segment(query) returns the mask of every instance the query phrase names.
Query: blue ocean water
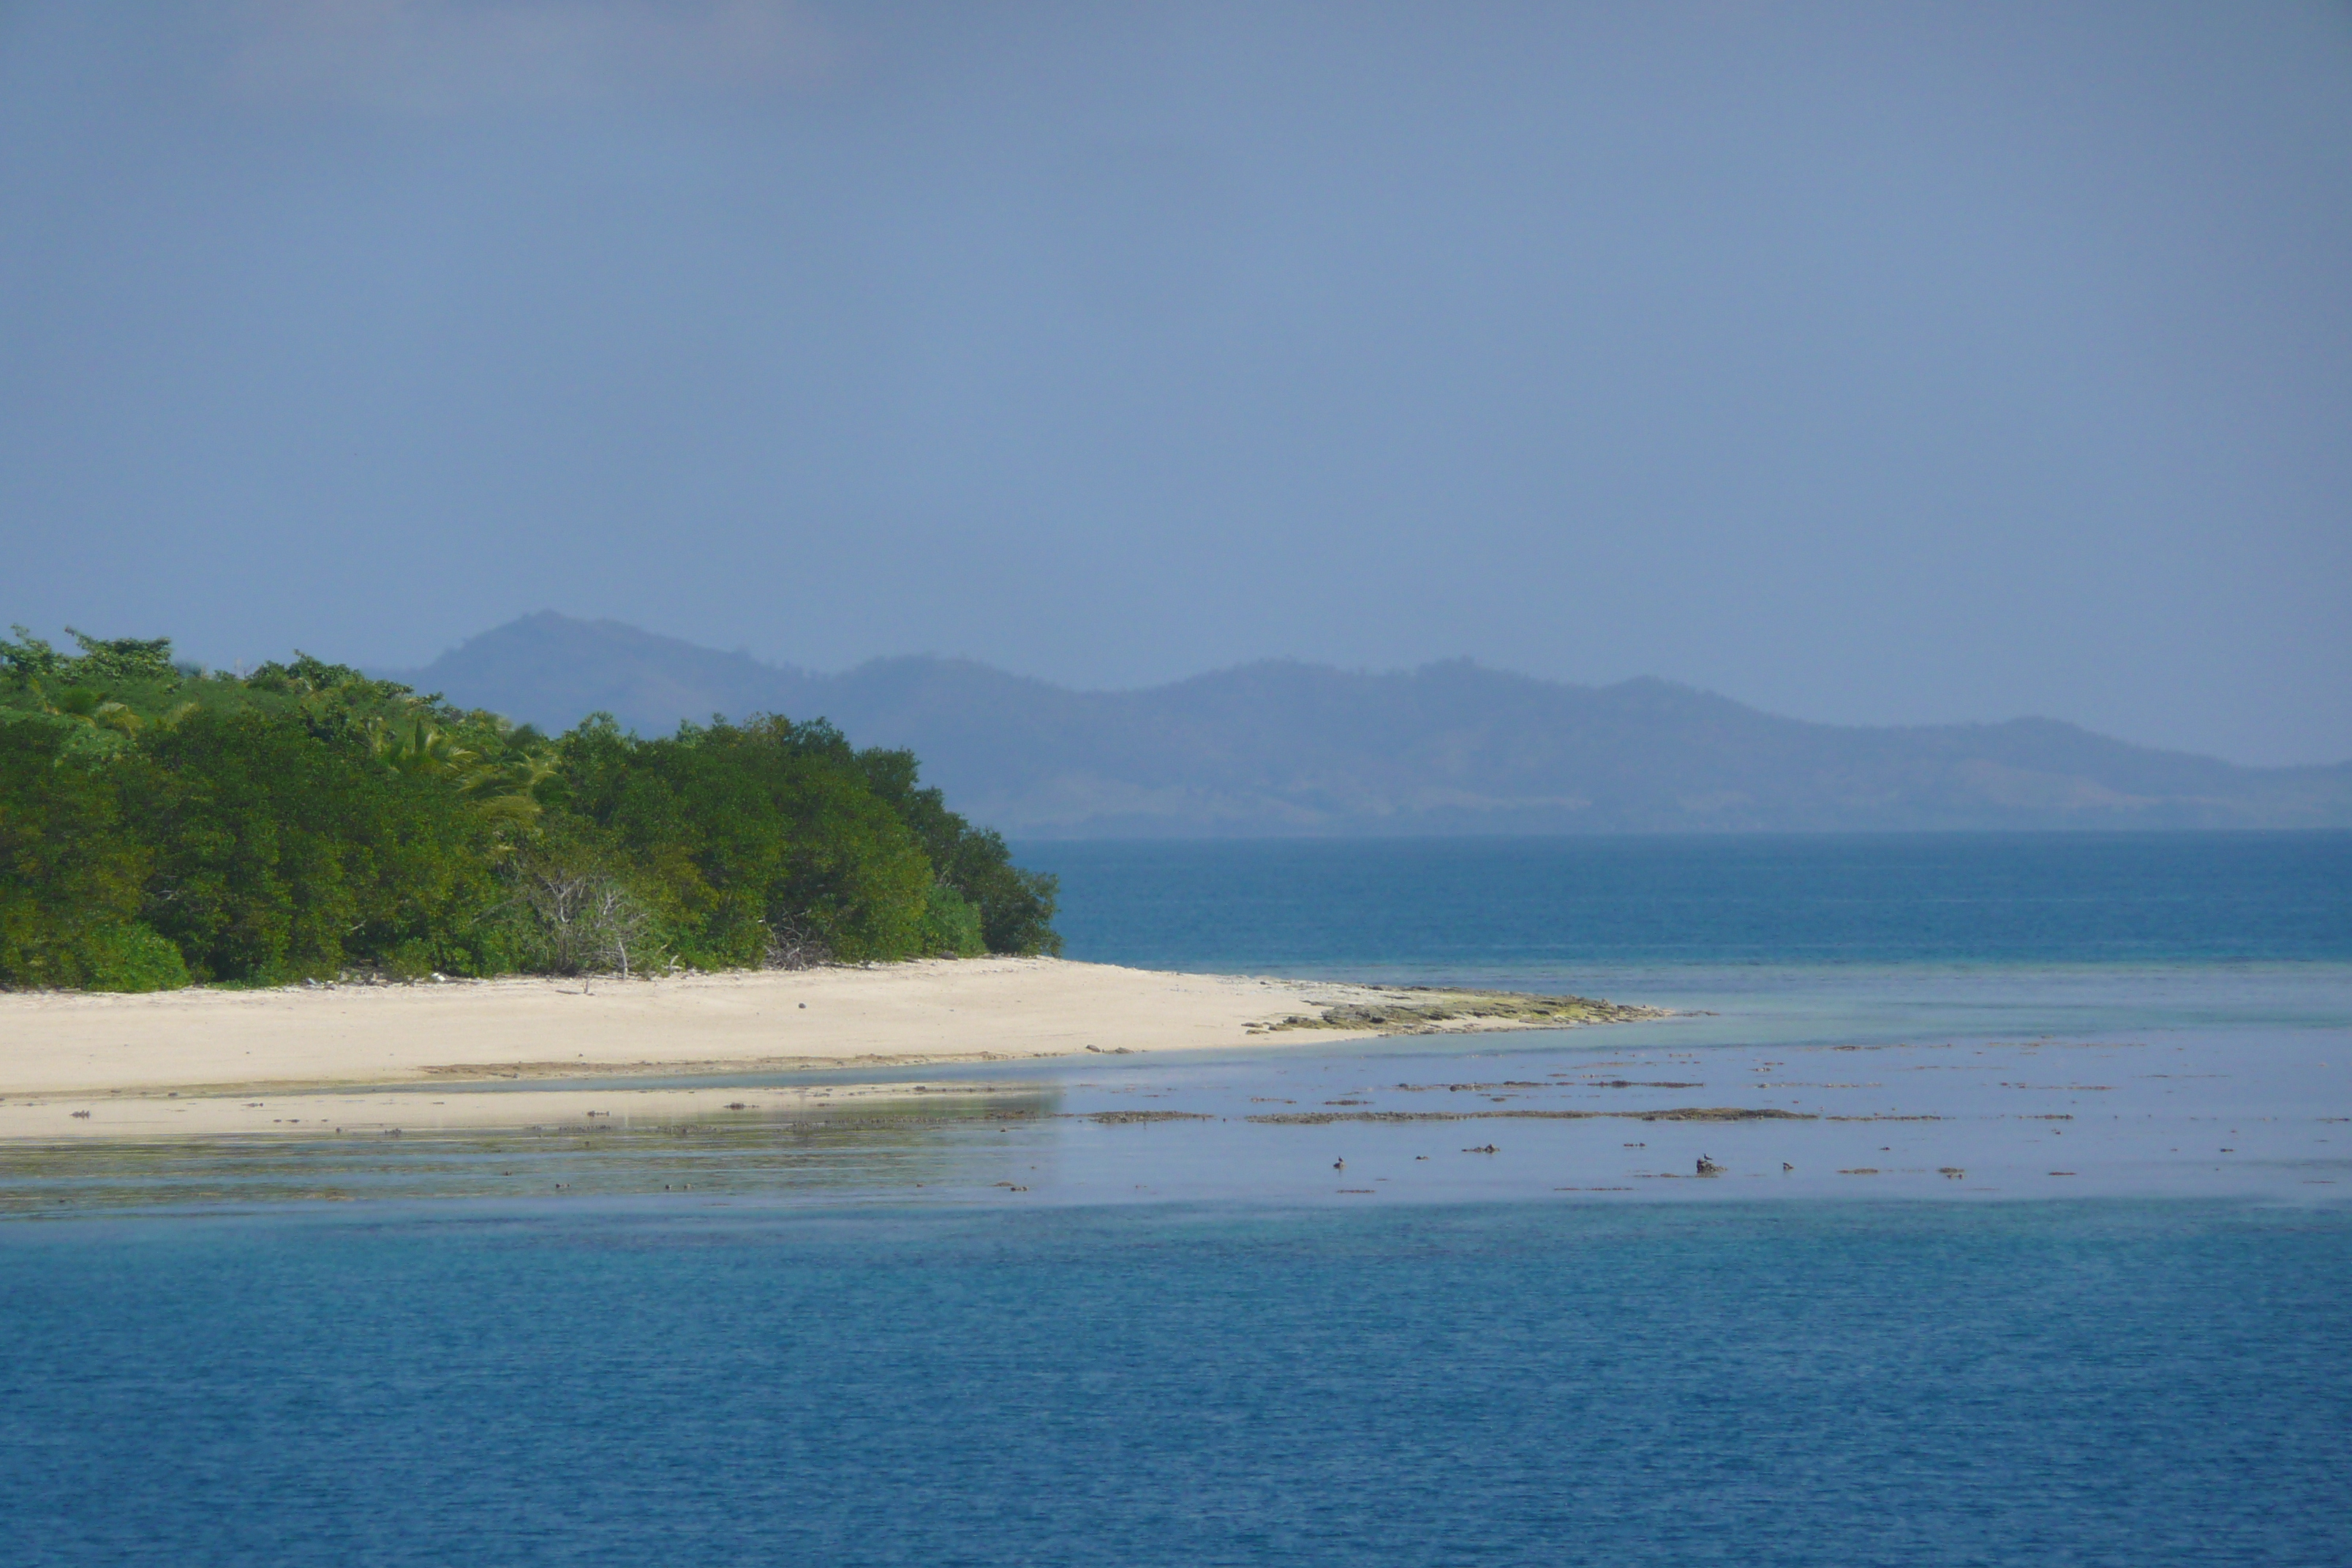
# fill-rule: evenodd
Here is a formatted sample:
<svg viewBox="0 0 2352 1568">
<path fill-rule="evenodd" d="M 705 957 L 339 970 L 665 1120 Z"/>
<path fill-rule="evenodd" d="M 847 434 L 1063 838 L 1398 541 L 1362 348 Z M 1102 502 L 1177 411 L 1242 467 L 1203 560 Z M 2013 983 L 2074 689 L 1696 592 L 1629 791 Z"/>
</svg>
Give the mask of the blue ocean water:
<svg viewBox="0 0 2352 1568">
<path fill-rule="evenodd" d="M 2199 1025 L 2341 1028 L 2352 1024 L 2352 832 L 2188 833 L 1765 835 L 1225 842 L 1121 841 L 1024 843 L 1022 861 L 1059 876 L 1069 957 L 1153 968 L 1475 985 L 1605 996 L 1714 1015 L 1719 1025 L 1682 1032 L 1693 1043 L 1833 1043 L 1944 1031 L 1979 1036 L 2101 1032 Z"/>
<path fill-rule="evenodd" d="M 2182 833 L 1786 835 L 1360 840 L 1034 842 L 1018 847 L 1022 862 L 1059 875 L 1069 957 L 1150 967 L 1473 981 L 1634 968 L 2048 967 L 2352 962 L 2352 832 Z"/>
<path fill-rule="evenodd" d="M 2352 835 L 1024 846 L 1024 858 L 1063 875 L 1071 956 L 1162 966 L 1574 988 L 1713 1014 L 1567 1035 L 1335 1044 L 1266 1058 L 974 1068 L 1072 1118 L 849 1132 L 840 1152 L 761 1133 L 650 1141 L 644 1154 L 401 1145 L 416 1172 L 356 1192 L 417 1193 L 465 1168 L 541 1161 L 573 1197 L 394 1198 L 331 1205 L 275 1200 L 318 1184 L 325 1148 L 150 1151 L 56 1176 L 16 1156 L 0 1172 L 46 1219 L 0 1223 L 0 1560 L 35 1564 L 138 1563 L 2341 1563 L 2352 1528 L 2352 1209 L 2342 1202 L 2352 1037 Z M 1733 1127 L 1597 1121 L 1281 1126 L 1249 1120 L 1280 1107 L 1627 1105 L 1608 1075 L 1705 1079 L 1707 1096 L 1870 1114 Z M 1231 1121 L 1098 1124 L 1096 1108 L 1213 1110 Z M 1670 1181 L 1702 1149 L 1731 1165 L 1723 1182 Z M 694 1176 L 693 1196 L 629 1183 L 638 1168 Z M 96 1216 L 173 1172 L 139 1212 Z"/>
<path fill-rule="evenodd" d="M 1531 1205 L 1367 1215 L 1166 1211 L 754 1218 L 620 1210 L 124 1225 L 0 1234 L 0 1515 L 14 1563 L 1632 1564 L 2340 1563 L 2352 1513 L 2352 1217 L 2320 1213 L 2128 1205 L 1612 1211 Z"/>
</svg>

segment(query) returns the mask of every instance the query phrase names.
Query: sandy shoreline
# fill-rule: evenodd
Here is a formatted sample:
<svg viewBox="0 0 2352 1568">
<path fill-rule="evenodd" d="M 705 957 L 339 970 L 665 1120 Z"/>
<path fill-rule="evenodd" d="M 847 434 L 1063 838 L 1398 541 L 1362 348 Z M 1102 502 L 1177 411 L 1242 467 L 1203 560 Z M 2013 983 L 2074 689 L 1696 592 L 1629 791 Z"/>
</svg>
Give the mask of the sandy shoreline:
<svg viewBox="0 0 2352 1568">
<path fill-rule="evenodd" d="M 438 984 L 97 995 L 47 993 L 0 994 L 0 1138 L 291 1130 L 341 1118 L 355 1088 L 564 1080 L 561 1103 L 576 1116 L 582 1095 L 630 1090 L 629 1079 L 973 1062 L 1319 1043 L 1398 1033 L 1562 1026 L 1646 1012 L 1599 1007 L 1584 1017 L 1409 1016 L 1445 994 L 1250 977 L 1164 973 L 1056 960 L 997 958 L 807 971 L 726 973 L 628 982 L 524 979 Z M 496 1096 L 498 1115 L 525 1123 L 560 1111 L 520 1090 Z M 689 1099 L 647 1114 L 683 1114 L 709 1091 L 672 1090 Z M 391 1110 L 417 1104 L 408 1092 Z"/>
</svg>

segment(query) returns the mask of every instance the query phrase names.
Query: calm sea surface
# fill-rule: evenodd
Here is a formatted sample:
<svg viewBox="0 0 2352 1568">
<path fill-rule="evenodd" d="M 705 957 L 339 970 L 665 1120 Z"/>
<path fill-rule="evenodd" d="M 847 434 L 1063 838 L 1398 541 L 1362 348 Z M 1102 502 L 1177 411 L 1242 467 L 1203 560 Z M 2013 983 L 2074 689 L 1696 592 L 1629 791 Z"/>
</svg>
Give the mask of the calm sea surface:
<svg viewBox="0 0 2352 1568">
<path fill-rule="evenodd" d="M 2352 961 L 2352 833 L 1779 836 L 1336 841 L 1039 843 L 1020 847 L 1023 863 L 1060 874 L 1070 957 L 1180 969 L 1465 979 L 1573 974 L 1631 968 L 2166 965 Z"/>
<path fill-rule="evenodd" d="M 110 1165 L 11 1156 L 0 1233 L 0 1559 L 14 1563 L 2343 1563 L 2352 1516 L 2352 835 L 1028 846 L 1024 858 L 1063 875 L 1071 956 L 1183 968 L 1572 989 L 1683 1008 L 1661 1024 L 1468 1040 L 1391 1041 L 1177 1064 L 1138 1058 L 970 1073 L 973 1102 L 1033 1108 L 1016 1124 L 948 1117 L 796 1142 L 763 1132 L 537 1150 L 418 1141 L 334 1175 L 354 1204 L 302 1203 L 329 1149 L 148 1151 Z M 1787 1105 L 1806 1121 L 1717 1125 L 1509 1117 L 1659 1102 Z M 1392 1105 L 1445 1115 L 1373 1126 L 1320 1108 Z M 515 1171 L 569 1178 L 565 1197 L 517 1195 Z M 1726 1164 L 1726 1180 L 1688 1180 L 1695 1152 Z M 1148 1104 L 1192 1121 L 1102 1120 Z"/>
<path fill-rule="evenodd" d="M 2261 834 L 1906 835 L 1689 837 L 1372 841 L 1038 843 L 1021 847 L 1024 862 L 1060 875 L 1069 957 L 1140 966 L 1559 991 L 1707 1011 L 1725 1021 L 1709 1029 L 1678 1026 L 1681 1039 L 1728 1044 L 1865 1041 L 1930 1030 L 1987 1035 L 2130 1030 L 2198 1024 L 2342 1027 L 2352 1023 L 2352 833 Z"/>
</svg>

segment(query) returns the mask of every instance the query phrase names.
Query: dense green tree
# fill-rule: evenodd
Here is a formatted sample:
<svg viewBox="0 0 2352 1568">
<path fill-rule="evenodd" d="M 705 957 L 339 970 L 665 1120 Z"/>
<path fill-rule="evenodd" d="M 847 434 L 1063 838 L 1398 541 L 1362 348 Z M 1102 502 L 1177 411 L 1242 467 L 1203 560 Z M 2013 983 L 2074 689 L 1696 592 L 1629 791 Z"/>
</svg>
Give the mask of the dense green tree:
<svg viewBox="0 0 2352 1568">
<path fill-rule="evenodd" d="M 563 742 L 572 809 L 610 835 L 642 872 L 646 894 L 672 923 L 678 952 L 690 963 L 707 966 L 761 963 L 775 938 L 789 931 L 812 937 L 845 961 L 902 957 L 919 950 L 932 877 L 913 832 L 872 792 L 832 728 L 761 717 L 741 725 L 686 726 L 672 739 L 633 742 L 607 722 L 584 724 Z"/>
<path fill-rule="evenodd" d="M 197 977 L 262 981 L 333 973 L 355 959 L 415 973 L 436 968 L 471 973 L 499 967 L 497 952 L 486 950 L 486 917 L 505 897 L 495 877 L 494 825 L 453 790 L 388 768 L 356 734 L 322 733 L 291 717 L 247 712 L 194 715 L 162 733 L 124 768 L 125 816 L 155 857 L 141 910 L 150 924 L 175 942 Z"/>
<path fill-rule="evenodd" d="M 1013 867 L 1006 842 L 993 830 L 975 829 L 965 818 L 948 808 L 941 790 L 919 786 L 919 764 L 911 751 L 877 749 L 857 752 L 857 761 L 873 792 L 895 809 L 922 844 L 940 885 L 975 913 L 985 951 L 1018 954 L 1059 953 L 1062 941 L 1052 926 L 1058 893 L 1056 878 Z"/>
<path fill-rule="evenodd" d="M 950 812 L 906 752 L 856 752 L 832 725 L 761 717 L 641 741 L 600 716 L 558 739 L 303 655 L 238 678 L 173 665 L 165 640 L 76 638 L 79 652 L 62 652 L 21 629 L 0 644 L 0 984 L 144 988 L 198 981 L 271 983 L 361 966 L 398 975 L 687 966 L 1055 951 L 1053 880 L 1015 868 L 1002 839 Z"/>
<path fill-rule="evenodd" d="M 152 857 L 145 845 L 122 829 L 115 782 L 104 769 L 61 756 L 68 731 L 29 724 L 0 724 L 0 984 L 146 991 L 186 984 L 189 977 L 176 947 L 136 920 Z"/>
</svg>

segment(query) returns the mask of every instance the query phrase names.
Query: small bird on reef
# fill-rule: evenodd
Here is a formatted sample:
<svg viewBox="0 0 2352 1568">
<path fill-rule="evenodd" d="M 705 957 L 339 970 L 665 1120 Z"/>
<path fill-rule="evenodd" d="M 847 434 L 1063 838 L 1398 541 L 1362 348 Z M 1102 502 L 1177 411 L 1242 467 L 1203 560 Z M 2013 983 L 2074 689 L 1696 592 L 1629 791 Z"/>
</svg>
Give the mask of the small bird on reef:
<svg viewBox="0 0 2352 1568">
<path fill-rule="evenodd" d="M 1717 1174 L 1722 1167 L 1702 1152 L 1696 1163 L 1696 1175 L 1705 1176 Z"/>
<path fill-rule="evenodd" d="M 1333 1167 L 1335 1171 L 1346 1169 L 1346 1163 L 1343 1157 L 1335 1161 Z"/>
</svg>

